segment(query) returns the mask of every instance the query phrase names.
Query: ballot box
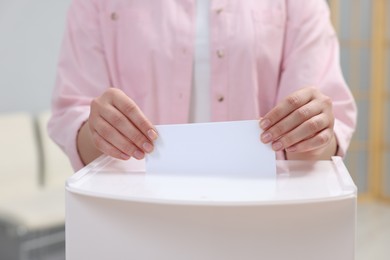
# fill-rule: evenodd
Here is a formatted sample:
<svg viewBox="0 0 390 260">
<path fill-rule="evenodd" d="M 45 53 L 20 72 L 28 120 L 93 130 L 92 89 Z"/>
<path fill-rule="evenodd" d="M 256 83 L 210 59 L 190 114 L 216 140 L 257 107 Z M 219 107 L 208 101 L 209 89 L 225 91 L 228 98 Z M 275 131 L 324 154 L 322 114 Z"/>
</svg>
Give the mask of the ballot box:
<svg viewBox="0 0 390 260">
<path fill-rule="evenodd" d="M 277 161 L 277 173 L 275 177 L 249 176 L 226 176 L 215 174 L 208 176 L 192 176 L 176 174 L 170 175 L 166 173 L 162 175 L 145 173 L 144 162 L 134 160 L 122 161 L 102 156 L 75 174 L 67 181 L 66 192 L 66 254 L 68 260 L 83 260 L 87 259 L 102 260 L 112 259 L 161 260 L 250 260 L 266 259 L 271 260 L 354 260 L 357 189 L 340 157 L 334 157 L 328 161 Z"/>
</svg>

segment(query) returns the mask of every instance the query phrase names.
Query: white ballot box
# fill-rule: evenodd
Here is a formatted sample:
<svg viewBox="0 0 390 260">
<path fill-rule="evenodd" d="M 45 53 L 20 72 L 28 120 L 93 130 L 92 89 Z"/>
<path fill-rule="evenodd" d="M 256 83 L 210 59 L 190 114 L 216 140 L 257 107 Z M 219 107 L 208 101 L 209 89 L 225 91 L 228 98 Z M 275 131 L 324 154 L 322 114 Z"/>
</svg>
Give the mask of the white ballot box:
<svg viewBox="0 0 390 260">
<path fill-rule="evenodd" d="M 277 173 L 275 177 L 249 176 L 224 177 L 217 174 L 211 176 L 163 175 L 145 173 L 143 161 L 122 161 L 103 156 L 78 172 L 67 181 L 66 194 L 66 252 L 68 260 L 105 260 L 109 259 L 162 260 L 287 260 L 354 260 L 357 189 L 343 163 L 341 158 L 335 157 L 329 161 L 277 161 Z"/>
</svg>

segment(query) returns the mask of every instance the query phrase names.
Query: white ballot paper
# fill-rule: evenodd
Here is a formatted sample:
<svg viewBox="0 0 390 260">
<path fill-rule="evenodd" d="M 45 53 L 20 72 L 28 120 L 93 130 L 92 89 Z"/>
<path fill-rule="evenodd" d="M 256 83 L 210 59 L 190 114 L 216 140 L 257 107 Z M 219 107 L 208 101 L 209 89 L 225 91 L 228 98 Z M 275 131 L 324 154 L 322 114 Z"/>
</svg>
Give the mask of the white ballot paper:
<svg viewBox="0 0 390 260">
<path fill-rule="evenodd" d="M 252 177 L 256 178 L 261 177 L 270 177 L 274 178 L 276 175 L 276 164 L 275 153 L 269 144 L 263 144 L 260 140 L 260 135 L 262 131 L 259 126 L 258 120 L 252 120 L 248 121 L 239 121 L 204 123 L 169 125 L 157 125 L 156 128 L 160 137 L 155 141 L 155 148 L 153 152 L 146 157 L 146 174 L 153 174 L 184 175 L 199 176 L 240 177 L 245 178 Z"/>
</svg>

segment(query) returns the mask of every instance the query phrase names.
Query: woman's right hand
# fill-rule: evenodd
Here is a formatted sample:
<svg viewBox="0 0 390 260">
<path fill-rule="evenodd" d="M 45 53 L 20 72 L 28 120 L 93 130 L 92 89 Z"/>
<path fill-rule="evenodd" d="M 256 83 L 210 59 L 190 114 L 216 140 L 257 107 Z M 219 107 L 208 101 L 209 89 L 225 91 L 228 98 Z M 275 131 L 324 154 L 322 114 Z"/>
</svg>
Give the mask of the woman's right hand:
<svg viewBox="0 0 390 260">
<path fill-rule="evenodd" d="M 158 136 L 157 132 L 149 120 L 145 116 L 133 100 L 128 97 L 124 92 L 119 89 L 114 88 L 110 88 L 100 96 L 94 99 L 91 103 L 91 109 L 89 119 L 80 132 L 84 132 L 89 130 L 89 137 L 96 149 L 103 153 L 119 159 L 127 160 L 131 157 L 138 159 L 144 158 L 145 154 L 153 151 L 153 142 Z M 78 141 L 80 155 L 85 164 L 89 163 L 92 159 L 85 159 L 90 156 L 80 151 L 80 143 L 84 143 Z M 82 138 L 83 134 L 79 133 L 78 139 Z"/>
</svg>

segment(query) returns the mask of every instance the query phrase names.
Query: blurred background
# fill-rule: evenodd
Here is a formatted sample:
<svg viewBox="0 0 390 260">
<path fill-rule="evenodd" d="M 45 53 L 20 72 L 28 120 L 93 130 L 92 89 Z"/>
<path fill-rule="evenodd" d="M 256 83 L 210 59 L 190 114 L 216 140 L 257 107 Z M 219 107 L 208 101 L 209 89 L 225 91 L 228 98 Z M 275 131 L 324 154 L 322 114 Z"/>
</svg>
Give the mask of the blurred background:
<svg viewBox="0 0 390 260">
<path fill-rule="evenodd" d="M 390 27 L 390 21 L 388 14 L 390 10 L 390 0 L 329 0 L 333 24 L 339 36 L 341 50 L 340 56 L 342 69 L 346 80 L 349 85 L 358 104 L 358 125 L 345 162 L 359 190 L 357 224 L 357 259 L 388 259 L 390 254 L 389 242 L 390 238 L 390 137 L 390 86 Z"/>
<path fill-rule="evenodd" d="M 50 113 L 50 99 L 54 83 L 57 60 L 65 24 L 66 10 L 71 0 L 42 0 L 38 1 L 24 0 L 0 0 L 0 179 L 0 260 L 33 259 L 64 259 L 64 180 L 73 172 L 66 158 L 47 136 L 46 123 Z M 390 80 L 387 76 L 390 69 L 390 22 L 386 15 L 390 8 L 390 0 L 329 0 L 333 23 L 339 35 L 341 50 L 340 58 L 344 75 L 357 101 L 359 109 L 358 127 L 345 162 L 359 190 L 357 238 L 357 259 L 388 259 L 390 235 L 390 135 L 385 133 L 390 132 Z"/>
<path fill-rule="evenodd" d="M 51 142 L 46 131 L 46 124 L 50 114 L 50 100 L 55 77 L 57 60 L 65 25 L 65 17 L 70 0 L 0 0 L 0 260 L 7 260 L 61 260 L 65 259 L 65 212 L 64 183 L 67 177 L 73 173 L 66 156 Z"/>
</svg>

